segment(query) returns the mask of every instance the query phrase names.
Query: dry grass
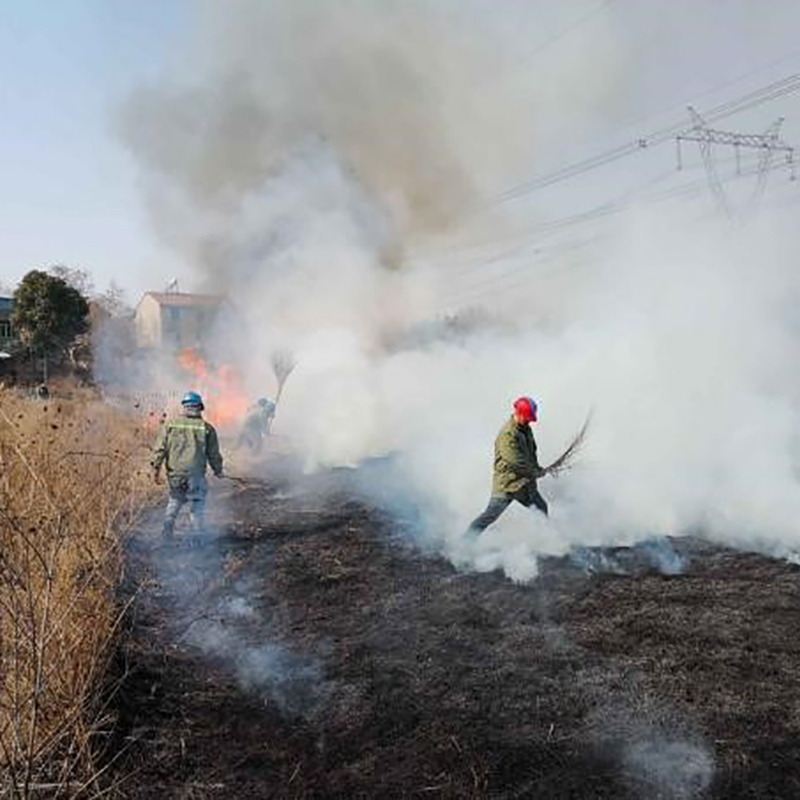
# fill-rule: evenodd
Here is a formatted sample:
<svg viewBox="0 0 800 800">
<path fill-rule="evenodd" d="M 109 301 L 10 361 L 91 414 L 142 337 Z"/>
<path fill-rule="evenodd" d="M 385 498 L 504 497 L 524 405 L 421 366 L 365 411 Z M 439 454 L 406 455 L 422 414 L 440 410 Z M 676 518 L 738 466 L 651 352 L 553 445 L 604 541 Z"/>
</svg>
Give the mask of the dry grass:
<svg viewBox="0 0 800 800">
<path fill-rule="evenodd" d="M 108 734 L 110 719 L 104 708 L 105 680 L 121 615 L 116 593 L 121 567 L 121 537 L 131 525 L 148 496 L 145 466 L 150 436 L 141 427 L 141 423 L 87 396 L 66 401 L 27 402 L 0 390 L 0 782 L 0 796 L 27 797 L 46 789 L 50 795 L 73 795 L 98 788 L 95 760 L 102 737 Z"/>
</svg>

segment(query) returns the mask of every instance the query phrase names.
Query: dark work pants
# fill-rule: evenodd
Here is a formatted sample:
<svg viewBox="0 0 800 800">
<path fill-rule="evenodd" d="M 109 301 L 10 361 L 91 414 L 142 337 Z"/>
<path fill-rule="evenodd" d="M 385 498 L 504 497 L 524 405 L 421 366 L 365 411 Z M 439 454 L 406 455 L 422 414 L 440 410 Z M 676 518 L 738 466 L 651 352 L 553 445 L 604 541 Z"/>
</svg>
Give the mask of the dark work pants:
<svg viewBox="0 0 800 800">
<path fill-rule="evenodd" d="M 513 501 L 518 502 L 527 508 L 534 506 L 547 517 L 548 513 L 548 505 L 535 486 L 531 486 L 517 492 L 492 495 L 486 508 L 470 525 L 469 532 L 475 534 L 480 533 L 497 520 Z"/>
</svg>

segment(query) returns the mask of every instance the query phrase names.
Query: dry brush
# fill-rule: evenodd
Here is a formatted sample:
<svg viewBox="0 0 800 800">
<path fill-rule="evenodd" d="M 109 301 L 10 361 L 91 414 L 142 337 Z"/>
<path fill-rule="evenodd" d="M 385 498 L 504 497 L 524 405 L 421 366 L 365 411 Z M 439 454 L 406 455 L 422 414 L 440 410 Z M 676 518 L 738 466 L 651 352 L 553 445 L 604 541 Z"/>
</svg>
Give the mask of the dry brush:
<svg viewBox="0 0 800 800">
<path fill-rule="evenodd" d="M 146 462 L 149 435 L 137 420 L 110 408 L 88 395 L 74 399 L 32 403 L 0 390 L 0 782 L 0 796 L 27 797 L 46 789 L 49 794 L 73 796 L 98 789 L 98 755 L 113 723 L 107 709 L 109 690 L 107 675 L 123 610 L 119 607 L 117 589 L 122 567 L 121 542 L 148 498 Z"/>
</svg>

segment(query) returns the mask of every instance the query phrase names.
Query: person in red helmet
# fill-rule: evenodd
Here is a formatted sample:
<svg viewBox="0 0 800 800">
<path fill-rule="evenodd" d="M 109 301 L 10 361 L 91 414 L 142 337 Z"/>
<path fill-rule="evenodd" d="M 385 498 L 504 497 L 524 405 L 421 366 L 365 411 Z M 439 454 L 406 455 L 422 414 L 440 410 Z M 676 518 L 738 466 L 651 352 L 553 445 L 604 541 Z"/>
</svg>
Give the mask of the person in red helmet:
<svg viewBox="0 0 800 800">
<path fill-rule="evenodd" d="M 527 508 L 534 506 L 543 514 L 548 515 L 548 505 L 537 489 L 537 480 L 546 473 L 539 464 L 536 443 L 530 426 L 537 421 L 537 403 L 531 397 L 520 397 L 514 402 L 512 414 L 495 439 L 494 470 L 491 495 L 487 508 L 469 525 L 468 536 L 477 536 L 500 517 L 512 502 L 518 502 Z"/>
</svg>

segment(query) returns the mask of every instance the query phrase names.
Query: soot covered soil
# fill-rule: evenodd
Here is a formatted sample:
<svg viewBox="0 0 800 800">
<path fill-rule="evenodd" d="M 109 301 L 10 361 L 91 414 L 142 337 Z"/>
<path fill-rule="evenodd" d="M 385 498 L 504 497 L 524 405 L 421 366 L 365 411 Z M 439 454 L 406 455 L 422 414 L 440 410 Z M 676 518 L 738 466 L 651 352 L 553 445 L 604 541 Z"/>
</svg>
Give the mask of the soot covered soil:
<svg viewBox="0 0 800 800">
<path fill-rule="evenodd" d="M 694 798 L 800 798 L 800 567 L 687 539 L 673 543 L 688 564 L 683 575 L 661 576 L 629 550 L 610 554 L 627 572 L 588 572 L 571 559 L 547 559 L 535 584 L 517 586 L 500 574 L 459 573 L 444 559 L 413 545 L 404 524 L 360 501 L 347 471 L 298 481 L 289 486 L 261 484 L 221 492 L 213 499 L 217 536 L 198 547 L 161 547 L 153 524 L 130 543 L 126 593 L 137 591 L 120 665 L 126 677 L 115 702 L 120 723 L 113 774 L 126 798 Z"/>
</svg>

